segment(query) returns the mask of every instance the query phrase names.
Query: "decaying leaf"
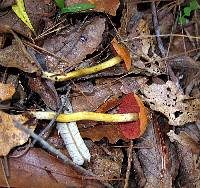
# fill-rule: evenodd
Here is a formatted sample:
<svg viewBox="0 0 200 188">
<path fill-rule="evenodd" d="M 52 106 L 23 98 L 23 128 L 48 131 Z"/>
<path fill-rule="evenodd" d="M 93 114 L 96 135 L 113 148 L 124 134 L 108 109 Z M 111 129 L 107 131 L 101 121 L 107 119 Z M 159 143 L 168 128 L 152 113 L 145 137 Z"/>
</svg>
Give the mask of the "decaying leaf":
<svg viewBox="0 0 200 188">
<path fill-rule="evenodd" d="M 122 45 L 118 43 L 119 42 L 115 39 L 117 38 L 114 38 L 111 43 L 112 43 L 113 46 L 118 55 L 124 60 L 126 69 L 129 71 L 131 68 L 132 62 L 129 51 Z"/>
<path fill-rule="evenodd" d="M 121 169 L 123 158 L 124 157 L 123 152 L 118 148 L 114 148 L 109 146 L 107 147 L 103 147 L 105 146 L 99 147 L 94 143 L 90 141 L 88 141 L 86 142 L 87 146 L 91 152 L 92 158 L 91 156 L 91 161 L 89 164 L 87 169 L 92 171 L 97 175 L 104 178 L 105 180 L 115 178 L 120 178 L 121 173 Z"/>
<path fill-rule="evenodd" d="M 134 15 L 133 15 L 129 24 L 127 32 L 129 32 L 128 37 L 126 44 L 127 47 L 129 47 L 131 55 L 133 62 L 134 69 L 137 73 L 137 71 L 141 72 L 142 71 L 146 74 L 155 75 L 159 75 L 165 73 L 165 65 L 164 61 L 162 61 L 160 56 L 155 53 L 155 49 L 154 42 L 152 38 L 148 37 L 150 34 L 150 32 L 147 20 L 143 18 L 143 15 L 139 12 L 136 11 Z M 139 67 L 139 70 L 135 69 Z"/>
<path fill-rule="evenodd" d="M 172 130 L 171 129 L 169 133 L 167 133 L 168 137 L 169 135 L 170 141 L 176 141 L 180 144 L 186 147 L 186 149 L 193 151 L 191 152 L 195 154 L 196 152 L 196 154 L 200 153 L 200 146 L 198 142 L 199 141 L 196 141 L 186 133 L 187 132 L 181 131 L 178 135 Z"/>
<path fill-rule="evenodd" d="M 102 40 L 102 35 L 105 29 L 105 18 L 95 17 L 95 18 L 85 23 L 82 27 L 78 29 L 73 27 L 69 35 L 69 30 L 66 30 L 62 31 L 62 34 L 58 34 L 55 36 L 44 41 L 44 48 L 52 52 L 61 57 L 65 58 L 66 62 L 60 62 L 54 58 L 53 59 L 50 55 L 46 57 L 48 70 L 55 72 L 61 72 L 65 70 L 71 66 L 78 65 L 86 56 L 87 55 L 93 53 L 101 42 Z"/>
<path fill-rule="evenodd" d="M 87 3 L 93 4 L 97 7 L 94 10 L 101 12 L 105 12 L 113 16 L 117 15 L 116 14 L 116 11 L 118 8 L 120 4 L 119 0 L 111 0 L 113 1 L 107 0 L 69 0 L 65 1 L 65 6 L 69 6 L 74 4 L 78 4 Z"/>
<path fill-rule="evenodd" d="M 109 142 L 109 143 L 114 144 L 119 140 L 121 139 L 125 141 L 127 141 L 129 140 L 125 138 L 120 130 L 119 131 L 118 125 L 114 124 L 99 124 L 92 127 L 85 129 L 81 129 L 80 132 L 82 137 L 86 138 L 90 138 L 93 142 L 98 141 L 99 141 L 103 138 L 107 138 Z"/>
<path fill-rule="evenodd" d="M 0 9 L 5 9 L 11 6 L 15 3 L 15 0 L 2 0 L 0 3 Z"/>
<path fill-rule="evenodd" d="M 199 187 L 200 183 L 200 179 L 199 158 L 198 154 L 194 154 L 191 149 L 184 145 L 174 142 L 175 146 L 176 144 L 177 152 L 180 162 L 179 175 L 176 183 L 182 187 L 188 187 L 195 188 Z M 176 130 L 179 132 L 183 131 L 193 139 L 198 142 L 200 141 L 199 129 L 198 128 L 195 124 L 187 124 L 187 126 L 179 127 L 178 126 Z"/>
<path fill-rule="evenodd" d="M 122 132 L 125 137 L 129 139 L 134 139 L 139 137 L 145 132 L 147 125 L 147 113 L 144 105 L 141 100 L 136 94 L 130 93 L 124 97 L 119 107 L 119 113 L 130 113 L 132 112 L 137 113 L 139 114 L 139 118 L 138 121 L 131 122 L 125 123 L 120 123 L 119 128 Z"/>
<path fill-rule="evenodd" d="M 153 122 L 151 120 L 148 126 L 146 131 L 142 137 L 138 139 L 139 142 L 142 147 L 138 149 L 138 157 L 140 161 L 146 180 L 145 188 L 151 188 L 155 187 L 170 188 L 172 187 L 172 183 L 175 179 L 178 172 L 179 163 L 178 158 L 176 154 L 176 150 L 173 144 L 172 144 L 167 141 L 163 141 L 165 142 L 161 145 L 159 140 L 160 136 L 157 136 L 157 134 L 154 128 Z M 165 147 L 165 154 L 163 151 L 162 147 Z"/>
<path fill-rule="evenodd" d="M 5 100 L 11 99 L 13 95 L 15 92 L 15 87 L 11 84 L 6 84 L 0 83 L 0 100 L 4 101 Z"/>
<path fill-rule="evenodd" d="M 21 145 L 28 141 L 29 135 L 28 135 L 22 131 L 16 128 L 14 124 L 14 121 L 18 121 L 21 123 L 25 123 L 28 119 L 29 118 L 23 115 L 10 115 L 1 111 L 0 112 L 0 152 L 0 156 L 6 156 L 13 147 Z M 35 129 L 35 126 L 31 125 L 33 126 L 29 127 L 33 130 Z"/>
<path fill-rule="evenodd" d="M 114 96 L 111 97 L 101 105 L 100 105 L 96 111 L 96 112 L 100 113 L 104 113 L 114 108 L 119 105 L 121 101 L 120 100 L 118 97 Z"/>
<path fill-rule="evenodd" d="M 19 69 L 25 72 L 31 73 L 38 72 L 39 74 L 40 70 L 40 69 L 38 65 L 32 57 L 26 50 L 22 43 L 20 41 L 16 40 L 15 40 L 12 45 L 0 50 L 0 65 L 4 66 L 5 67 L 14 67 Z"/>
<path fill-rule="evenodd" d="M 78 172 L 72 167 L 65 164 L 64 163 L 40 148 L 31 148 L 28 152 L 21 156 L 17 158 L 9 158 L 9 170 L 11 175 L 9 178 L 9 183 L 11 187 L 19 187 L 23 188 L 27 187 L 36 188 L 40 187 L 41 188 L 56 188 L 77 187 L 82 187 L 83 185 L 90 188 L 94 187 L 103 188 L 104 186 L 99 183 L 95 178 L 85 178 L 85 175 Z M 5 179 L 2 168 L 0 171 L 0 187 L 6 187 Z M 20 155 L 16 152 L 11 155 Z"/>
<path fill-rule="evenodd" d="M 161 112 L 163 114 L 169 119 L 169 125 L 180 126 L 190 122 L 194 122 L 200 119 L 200 100 L 196 99 L 190 98 L 182 94 L 177 87 L 172 81 L 167 81 L 166 84 L 161 85 L 157 84 L 153 84 L 149 86 L 146 85 L 142 90 L 144 96 L 144 100 L 149 104 L 151 109 L 157 111 Z"/>
<path fill-rule="evenodd" d="M 29 84 L 33 92 L 36 92 L 41 98 L 48 107 L 55 111 L 58 110 L 61 104 L 60 100 L 56 91 L 54 84 L 51 82 L 53 81 L 41 79 L 40 77 L 36 77 L 36 78 L 29 77 Z"/>
</svg>

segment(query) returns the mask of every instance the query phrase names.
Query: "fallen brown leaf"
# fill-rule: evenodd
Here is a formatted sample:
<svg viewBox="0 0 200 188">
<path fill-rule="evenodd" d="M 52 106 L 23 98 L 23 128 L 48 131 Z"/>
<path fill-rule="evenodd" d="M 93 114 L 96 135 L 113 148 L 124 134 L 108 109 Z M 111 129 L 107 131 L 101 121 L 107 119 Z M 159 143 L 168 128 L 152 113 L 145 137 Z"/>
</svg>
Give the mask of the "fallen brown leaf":
<svg viewBox="0 0 200 188">
<path fill-rule="evenodd" d="M 82 137 L 86 138 L 90 138 L 93 142 L 98 141 L 99 141 L 103 138 L 107 138 L 109 141 L 109 143 L 114 144 L 120 139 L 125 140 L 123 141 L 128 141 L 128 139 L 126 139 L 118 128 L 118 125 L 114 124 L 99 124 L 92 127 L 85 129 L 81 129 L 80 132 Z"/>
<path fill-rule="evenodd" d="M 164 188 L 168 188 L 172 187 L 172 183 L 175 179 L 178 172 L 179 162 L 176 154 L 176 150 L 173 144 L 172 144 L 167 141 L 163 141 L 161 146 L 159 139 L 161 135 L 157 136 L 157 132 L 154 127 L 155 127 L 153 121 L 151 121 L 149 125 L 148 124 L 147 129 L 143 136 L 138 139 L 139 142 L 142 147 L 138 149 L 138 157 L 140 162 L 146 179 L 146 183 L 144 187 L 152 188 L 155 187 Z M 165 152 L 163 152 L 163 147 L 165 147 Z"/>
<path fill-rule="evenodd" d="M 28 120 L 30 119 L 24 115 L 10 115 L 1 111 L 0 112 L 0 156 L 6 156 L 13 147 L 21 145 L 28 141 L 29 135 L 28 135 L 22 131 L 16 128 L 14 124 L 14 121 L 19 121 L 20 123 L 24 123 Z M 36 128 L 34 127 L 36 126 L 32 125 L 29 127 L 33 130 Z"/>
<path fill-rule="evenodd" d="M 33 92 L 35 92 L 39 94 L 41 98 L 48 107 L 55 111 L 59 109 L 59 107 L 61 104 L 60 100 L 57 93 L 54 85 L 51 80 L 46 80 L 42 79 L 39 77 L 34 78 L 30 77 L 29 78 L 29 82 L 30 88 L 31 88 Z"/>
<path fill-rule="evenodd" d="M 9 158 L 9 162 L 10 176 L 8 180 L 11 187 L 16 187 L 23 188 L 27 187 L 36 188 L 40 187 L 41 188 L 56 188 L 77 187 L 82 187 L 83 185 L 89 188 L 102 188 L 103 186 L 94 179 L 90 177 L 86 177 L 83 175 L 77 172 L 70 166 L 66 165 L 55 157 L 49 154 L 43 150 L 38 148 L 32 148 L 24 155 L 20 157 L 16 158 Z M 1 168 L 0 170 L 0 186 L 2 187 L 6 186 L 3 173 Z"/>
<path fill-rule="evenodd" d="M 88 54 L 92 54 L 96 49 L 98 47 L 102 40 L 102 36 L 105 29 L 105 18 L 96 17 L 91 20 L 87 22 L 78 29 L 77 26 L 69 29 L 63 30 L 61 34 L 57 34 L 51 38 L 46 39 L 44 43 L 43 47 L 53 53 L 54 53 L 60 57 L 64 57 L 66 61 L 67 62 L 60 62 L 56 59 L 49 56 L 46 57 L 48 70 L 55 72 L 61 72 L 73 65 L 74 66 L 79 64 Z"/>
<path fill-rule="evenodd" d="M 6 84 L 0 83 L 0 100 L 4 101 L 5 100 L 11 99 L 13 95 L 15 92 L 15 87 L 11 84 Z"/>
<path fill-rule="evenodd" d="M 22 42 L 17 39 L 18 40 L 14 40 L 13 44 L 3 49 L 0 49 L 0 65 L 6 67 L 14 67 L 19 69 L 25 72 L 31 73 L 38 72 L 38 73 L 40 72 L 40 68 L 33 58 L 32 57 L 26 50 L 22 43 Z"/>
</svg>

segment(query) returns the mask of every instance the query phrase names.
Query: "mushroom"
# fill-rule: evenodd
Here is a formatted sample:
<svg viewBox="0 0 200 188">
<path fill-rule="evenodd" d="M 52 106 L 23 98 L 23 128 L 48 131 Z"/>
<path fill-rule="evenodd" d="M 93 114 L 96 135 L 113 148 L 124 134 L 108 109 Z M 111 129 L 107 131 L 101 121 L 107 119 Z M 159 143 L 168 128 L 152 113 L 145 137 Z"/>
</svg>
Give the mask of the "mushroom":
<svg viewBox="0 0 200 188">
<path fill-rule="evenodd" d="M 129 139 L 134 139 L 140 137 L 145 131 L 148 123 L 147 114 L 146 108 L 141 100 L 137 95 L 133 93 L 130 93 L 124 97 L 119 107 L 119 113 L 138 113 L 138 118 L 136 121 L 128 122 L 123 122 L 119 124 L 119 128 L 125 137 Z"/>
<path fill-rule="evenodd" d="M 123 60 L 125 62 L 125 66 L 127 70 L 130 70 L 131 66 L 131 60 L 130 55 L 128 51 L 125 47 L 120 44 L 118 44 L 117 40 L 114 38 L 112 41 L 112 43 L 113 47 L 118 55 L 106 61 L 95 66 L 83 68 L 70 72 L 67 73 L 63 75 L 55 74 L 57 73 L 52 73 L 44 71 L 42 74 L 42 77 L 45 78 L 50 79 L 57 82 L 66 81 L 74 78 L 78 78 L 84 76 L 96 73 L 102 71 L 106 69 L 114 66 L 118 64 Z"/>
</svg>

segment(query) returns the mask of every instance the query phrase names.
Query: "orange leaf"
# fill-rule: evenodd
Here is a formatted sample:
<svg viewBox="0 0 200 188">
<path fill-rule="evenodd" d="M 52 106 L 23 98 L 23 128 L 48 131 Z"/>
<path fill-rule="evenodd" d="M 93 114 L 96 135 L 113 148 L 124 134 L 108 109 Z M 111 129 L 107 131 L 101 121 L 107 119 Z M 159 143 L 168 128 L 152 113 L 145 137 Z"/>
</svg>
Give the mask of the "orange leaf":
<svg viewBox="0 0 200 188">
<path fill-rule="evenodd" d="M 132 62 L 129 51 L 121 44 L 118 43 L 116 39 L 117 38 L 114 38 L 111 43 L 112 43 L 113 46 L 118 55 L 124 60 L 126 69 L 129 71 L 131 67 Z"/>
<path fill-rule="evenodd" d="M 113 96 L 106 101 L 106 102 L 99 106 L 97 110 L 95 111 L 99 113 L 103 113 L 107 112 L 107 111 L 112 109 L 119 105 L 121 101 L 118 97 Z"/>
<path fill-rule="evenodd" d="M 98 141 L 99 141 L 103 138 L 107 138 L 109 141 L 109 143 L 114 144 L 120 139 L 125 140 L 123 141 L 128 141 L 123 135 L 121 131 L 118 128 L 118 124 L 109 124 L 101 123 L 103 124 L 94 125 L 96 126 L 85 129 L 82 129 L 80 132 L 82 137 L 86 138 L 90 138 L 93 142 Z"/>
</svg>

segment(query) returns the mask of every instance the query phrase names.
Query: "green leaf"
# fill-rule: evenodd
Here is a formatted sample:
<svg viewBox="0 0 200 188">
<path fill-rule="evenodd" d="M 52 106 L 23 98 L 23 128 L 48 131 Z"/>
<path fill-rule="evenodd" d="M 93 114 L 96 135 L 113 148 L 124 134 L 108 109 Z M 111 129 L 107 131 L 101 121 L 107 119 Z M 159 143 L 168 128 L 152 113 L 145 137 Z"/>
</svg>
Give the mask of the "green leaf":
<svg viewBox="0 0 200 188">
<path fill-rule="evenodd" d="M 55 0 L 56 5 L 61 9 L 64 8 L 64 0 Z"/>
<path fill-rule="evenodd" d="M 190 9 L 192 10 L 196 10 L 200 8 L 200 7 L 197 1 L 195 0 L 191 0 L 190 3 Z"/>
<path fill-rule="evenodd" d="M 23 0 L 16 0 L 16 4 L 12 5 L 12 9 L 19 18 L 33 31 L 34 31 L 34 29 L 28 16 L 25 9 L 24 2 Z"/>
<path fill-rule="evenodd" d="M 62 8 L 61 10 L 61 14 L 68 13 L 74 13 L 86 10 L 95 8 L 96 6 L 92 4 L 76 4 L 74 5 Z"/>
<path fill-rule="evenodd" d="M 179 17 L 179 22 L 178 20 L 179 24 L 183 25 L 186 24 L 186 18 L 184 16 L 180 16 L 182 17 Z"/>
<path fill-rule="evenodd" d="M 191 10 L 191 8 L 189 7 L 185 7 L 184 10 L 184 16 L 190 16 Z"/>
</svg>

